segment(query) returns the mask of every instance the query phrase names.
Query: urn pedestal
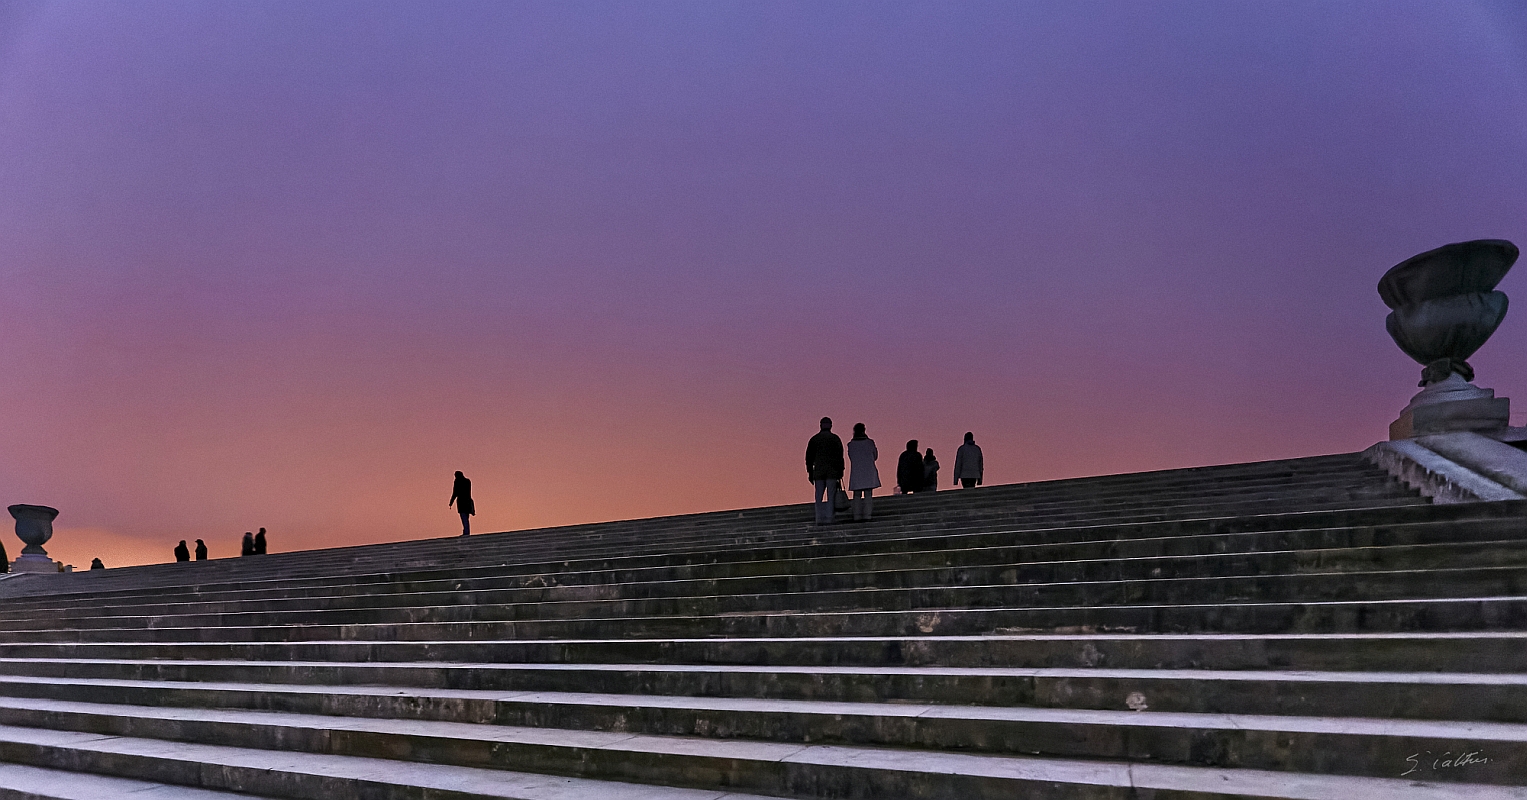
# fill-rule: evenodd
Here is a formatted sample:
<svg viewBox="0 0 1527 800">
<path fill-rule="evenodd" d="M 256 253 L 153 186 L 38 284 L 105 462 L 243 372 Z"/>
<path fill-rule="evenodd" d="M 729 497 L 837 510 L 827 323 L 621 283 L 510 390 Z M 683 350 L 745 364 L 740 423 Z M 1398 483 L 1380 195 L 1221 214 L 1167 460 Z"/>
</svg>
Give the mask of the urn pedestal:
<svg viewBox="0 0 1527 800">
<path fill-rule="evenodd" d="M 1414 396 L 1395 421 L 1389 425 L 1389 439 L 1393 441 L 1435 434 L 1468 431 L 1488 434 L 1506 430 L 1509 423 L 1510 402 L 1508 398 L 1496 398 L 1492 389 L 1478 387 L 1464 380 L 1461 375 L 1454 373 L 1443 380 L 1429 385 Z"/>
<path fill-rule="evenodd" d="M 22 504 L 8 506 L 8 511 L 16 521 L 16 534 L 26 545 L 11 566 L 11 572 L 34 573 L 58 573 L 58 564 L 49 558 L 43 546 L 53 535 L 52 523 L 59 513 L 57 509 L 45 506 Z"/>
</svg>

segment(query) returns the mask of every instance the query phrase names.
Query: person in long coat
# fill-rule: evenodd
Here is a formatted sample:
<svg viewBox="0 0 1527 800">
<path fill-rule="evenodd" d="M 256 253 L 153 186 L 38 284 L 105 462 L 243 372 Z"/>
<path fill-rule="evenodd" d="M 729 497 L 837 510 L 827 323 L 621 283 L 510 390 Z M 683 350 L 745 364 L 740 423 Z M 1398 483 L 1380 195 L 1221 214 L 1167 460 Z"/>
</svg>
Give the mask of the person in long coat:
<svg viewBox="0 0 1527 800">
<path fill-rule="evenodd" d="M 897 482 L 903 494 L 910 494 L 921 490 L 924 479 L 924 472 L 923 459 L 919 451 L 918 441 L 914 439 L 907 442 L 907 447 L 899 456 L 897 468 Z"/>
<path fill-rule="evenodd" d="M 961 485 L 965 488 L 971 488 L 981 485 L 984 475 L 984 463 L 981 448 L 975 443 L 973 433 L 968 431 L 964 437 L 964 442 L 957 451 L 956 459 L 953 471 L 953 478 L 956 485 Z"/>
<path fill-rule="evenodd" d="M 824 416 L 820 421 L 820 431 L 809 440 L 805 455 L 808 478 L 815 488 L 814 510 L 816 524 L 831 524 L 835 510 L 838 491 L 845 471 L 843 443 L 837 435 L 831 432 L 832 420 Z"/>
<path fill-rule="evenodd" d="M 197 538 L 196 542 L 195 553 L 195 560 L 200 561 L 208 559 L 208 550 L 203 540 Z"/>
<path fill-rule="evenodd" d="M 187 547 L 185 540 L 180 540 L 178 545 L 174 549 L 175 558 L 177 562 L 186 562 L 190 561 L 190 553 Z"/>
<path fill-rule="evenodd" d="M 881 486 L 878 469 L 875 463 L 878 458 L 878 451 L 873 440 L 867 436 L 864 423 L 856 423 L 853 430 L 853 436 L 847 445 L 847 451 L 851 466 L 849 478 L 849 489 L 852 495 L 852 512 L 854 521 L 867 521 L 872 517 L 873 497 L 873 490 Z"/>
<path fill-rule="evenodd" d="M 266 528 L 260 527 L 254 537 L 253 542 L 254 554 L 258 555 L 267 553 L 267 549 Z"/>
<path fill-rule="evenodd" d="M 475 514 L 475 505 L 471 495 L 471 483 L 461 471 L 456 471 L 454 476 L 453 491 L 448 507 L 454 503 L 462 523 L 462 531 L 461 536 L 468 536 L 470 532 L 469 523 L 469 518 Z"/>
</svg>

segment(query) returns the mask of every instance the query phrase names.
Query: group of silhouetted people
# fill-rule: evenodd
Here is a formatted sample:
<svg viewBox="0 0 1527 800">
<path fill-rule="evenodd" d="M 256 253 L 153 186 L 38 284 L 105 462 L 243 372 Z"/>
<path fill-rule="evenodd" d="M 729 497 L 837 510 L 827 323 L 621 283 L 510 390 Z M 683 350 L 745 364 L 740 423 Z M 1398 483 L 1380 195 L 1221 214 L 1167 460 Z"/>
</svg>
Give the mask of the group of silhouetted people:
<svg viewBox="0 0 1527 800">
<path fill-rule="evenodd" d="M 266 529 L 261 526 L 256 533 L 246 532 L 241 543 L 241 556 L 263 555 L 267 553 Z"/>
<path fill-rule="evenodd" d="M 256 532 L 246 532 L 243 536 L 241 547 L 241 556 L 249 556 L 267 554 L 266 529 L 262 527 Z M 192 553 L 188 548 L 185 540 L 180 540 L 174 551 L 176 562 L 188 562 L 192 560 Z M 196 544 L 194 556 L 196 561 L 203 561 L 208 559 L 208 549 L 203 539 L 196 539 Z M 91 569 L 104 568 L 104 564 L 97 568 L 98 558 L 92 564 Z"/>
<path fill-rule="evenodd" d="M 877 466 L 878 450 L 873 440 L 868 437 L 864 423 L 855 424 L 852 437 L 846 446 L 832 430 L 832 419 L 825 417 L 820 420 L 820 431 L 809 440 L 805 457 L 808 477 L 815 489 L 814 509 L 816 524 L 830 524 L 836 511 L 848 507 L 854 521 L 868 521 L 872 515 L 874 489 L 882 487 Z M 920 454 L 918 440 L 909 440 L 897 463 L 897 492 L 907 494 L 936 491 L 940 466 L 931 448 Z M 967 432 L 962 446 L 958 449 L 953 472 L 954 484 L 970 488 L 981 484 L 984 476 L 984 463 L 981 450 L 975 443 L 973 433 Z M 846 472 L 848 477 L 847 491 L 852 497 L 844 499 L 842 482 Z"/>
</svg>

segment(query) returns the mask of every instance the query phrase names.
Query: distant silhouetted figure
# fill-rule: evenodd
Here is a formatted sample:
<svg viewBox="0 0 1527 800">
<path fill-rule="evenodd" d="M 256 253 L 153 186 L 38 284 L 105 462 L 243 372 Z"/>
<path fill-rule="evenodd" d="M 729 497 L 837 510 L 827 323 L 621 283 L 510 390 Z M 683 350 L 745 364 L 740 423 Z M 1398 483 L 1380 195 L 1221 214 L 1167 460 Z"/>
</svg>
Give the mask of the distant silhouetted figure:
<svg viewBox="0 0 1527 800">
<path fill-rule="evenodd" d="M 938 484 L 938 472 L 940 467 L 939 463 L 934 455 L 932 448 L 928 448 L 923 460 L 924 470 L 924 478 L 923 491 L 936 492 Z"/>
<path fill-rule="evenodd" d="M 90 571 L 107 569 L 99 557 L 93 558 L 90 567 Z"/>
<path fill-rule="evenodd" d="M 189 562 L 191 559 L 191 554 L 187 547 L 185 540 L 180 540 L 179 544 L 174 549 L 174 554 L 177 562 Z"/>
<path fill-rule="evenodd" d="M 267 554 L 266 528 L 261 527 L 255 535 L 253 540 L 254 554 Z"/>
<path fill-rule="evenodd" d="M 475 514 L 475 505 L 471 495 L 471 483 L 461 471 L 456 471 L 454 475 L 453 491 L 451 499 L 448 503 L 448 507 L 454 503 L 462 523 L 462 536 L 468 536 L 470 532 L 469 518 Z"/>
<path fill-rule="evenodd" d="M 953 473 L 954 481 L 965 488 L 972 488 L 982 484 L 984 469 L 983 458 L 981 448 L 975 443 L 973 433 L 967 432 L 964 437 L 964 443 L 958 448 Z"/>
<path fill-rule="evenodd" d="M 916 439 L 908 441 L 905 449 L 898 459 L 897 472 L 897 482 L 903 493 L 910 494 L 919 491 L 922 487 L 924 479 L 924 468 L 922 455 L 919 451 L 919 443 Z"/>
<path fill-rule="evenodd" d="M 8 573 L 10 568 L 9 564 L 9 560 L 3 545 L 3 543 L 0 543 L 0 573 Z"/>
<path fill-rule="evenodd" d="M 195 555 L 195 560 L 200 561 L 208 559 L 208 550 L 203 540 L 197 538 L 196 542 Z"/>
<path fill-rule="evenodd" d="M 256 553 L 253 532 L 245 532 L 241 546 L 241 556 L 251 556 Z"/>
<path fill-rule="evenodd" d="M 878 458 L 878 451 L 873 440 L 867 437 L 864 423 L 856 423 L 853 429 L 853 436 L 846 446 L 851 465 L 849 488 L 852 494 L 852 512 L 854 521 L 867 521 L 872 517 L 873 497 L 873 490 L 881 486 L 878 470 L 875 463 Z"/>
<path fill-rule="evenodd" d="M 815 486 L 814 506 L 815 524 L 830 524 L 833 519 L 838 493 L 845 470 L 843 443 L 837 435 L 831 432 L 832 420 L 824 416 L 820 421 L 820 432 L 809 440 L 805 458 L 808 480 Z"/>
</svg>

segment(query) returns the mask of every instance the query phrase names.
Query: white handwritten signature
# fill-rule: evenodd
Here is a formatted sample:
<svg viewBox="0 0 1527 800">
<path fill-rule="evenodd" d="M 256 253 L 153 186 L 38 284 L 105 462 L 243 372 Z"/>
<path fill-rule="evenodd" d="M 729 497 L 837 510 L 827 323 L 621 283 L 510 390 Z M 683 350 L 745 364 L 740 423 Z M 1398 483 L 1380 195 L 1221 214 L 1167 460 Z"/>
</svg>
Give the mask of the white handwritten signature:
<svg viewBox="0 0 1527 800">
<path fill-rule="evenodd" d="M 1430 750 L 1405 757 L 1411 768 L 1401 774 L 1402 778 L 1429 766 L 1433 770 L 1450 769 L 1473 765 L 1490 763 L 1491 759 L 1483 756 L 1482 751 L 1474 751 L 1464 752 L 1455 756 L 1450 750 L 1435 758 L 1430 758 L 1433 754 Z M 1429 759 L 1431 764 L 1425 763 Z"/>
</svg>

